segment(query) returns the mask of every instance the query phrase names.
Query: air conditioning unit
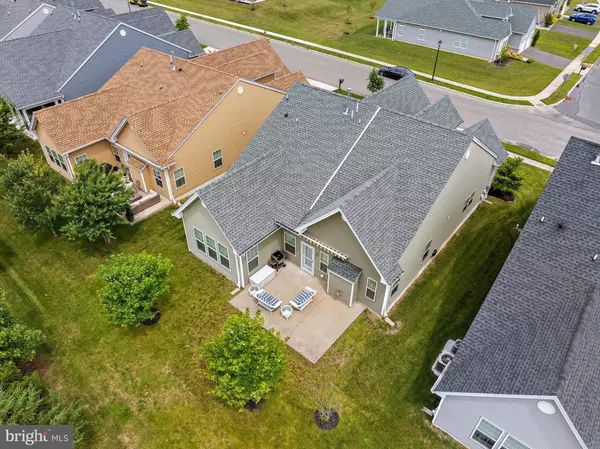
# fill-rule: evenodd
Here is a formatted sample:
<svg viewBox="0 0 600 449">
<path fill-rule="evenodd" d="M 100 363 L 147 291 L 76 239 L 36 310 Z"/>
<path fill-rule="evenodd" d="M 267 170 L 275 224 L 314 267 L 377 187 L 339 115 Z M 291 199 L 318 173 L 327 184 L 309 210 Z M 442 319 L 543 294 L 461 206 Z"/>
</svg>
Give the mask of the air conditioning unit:
<svg viewBox="0 0 600 449">
<path fill-rule="evenodd" d="M 432 370 L 435 375 L 439 377 L 443 372 L 447 366 L 452 360 L 460 347 L 462 340 L 459 339 L 455 340 L 448 340 L 445 345 L 441 353 L 440 353 L 432 367 Z"/>
</svg>

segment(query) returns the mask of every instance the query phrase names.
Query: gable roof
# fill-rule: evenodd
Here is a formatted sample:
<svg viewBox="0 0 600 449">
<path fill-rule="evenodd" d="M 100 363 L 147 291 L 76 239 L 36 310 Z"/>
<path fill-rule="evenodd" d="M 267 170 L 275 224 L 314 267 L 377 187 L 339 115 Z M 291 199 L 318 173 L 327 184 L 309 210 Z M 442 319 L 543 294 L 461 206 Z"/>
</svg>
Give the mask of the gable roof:
<svg viewBox="0 0 600 449">
<path fill-rule="evenodd" d="M 238 158 L 228 173 L 196 192 L 195 198 L 201 198 L 237 252 L 242 254 L 279 226 L 294 229 L 305 227 L 314 220 L 338 211 L 342 213 L 386 281 L 393 283 L 402 272 L 399 259 L 470 144 L 473 137 L 468 133 L 450 129 L 381 107 L 372 102 L 351 100 L 346 97 L 297 83 L 273 112 Z M 270 180 L 283 174 L 286 180 L 285 186 L 273 190 Z M 241 214 L 239 210 L 261 210 L 260 214 Z M 397 83 L 412 89 L 413 84 Z M 395 98 L 398 94 L 393 88 L 390 94 Z M 378 94 L 384 104 L 383 94 Z"/>
<path fill-rule="evenodd" d="M 381 9 L 377 12 L 376 17 L 384 19 L 389 19 L 432 28 L 446 30 L 481 37 L 493 39 L 502 39 L 512 34 L 510 22 L 507 20 L 511 13 L 510 3 L 502 3 L 491 0 L 421 0 L 417 1 L 403 0 L 387 0 Z M 426 10 L 426 15 L 422 12 Z"/>
<path fill-rule="evenodd" d="M 448 392 L 517 395 L 544 395 L 557 396 L 589 449 L 600 449 L 600 385 L 597 380 L 600 369 L 600 263 L 592 259 L 600 246 L 600 204 L 595 200 L 600 179 L 600 167 L 591 163 L 600 153 L 600 144 L 572 137 L 566 147 L 557 166 L 506 262 L 466 335 L 457 354 L 442 376 L 436 388 L 436 392 Z"/>
<path fill-rule="evenodd" d="M 430 101 L 424 91 L 420 86 L 415 76 L 408 76 L 397 81 L 383 89 L 377 91 L 371 96 L 366 98 L 365 102 L 374 104 L 380 106 L 385 109 L 410 115 L 415 114 L 430 105 Z"/>
<path fill-rule="evenodd" d="M 172 162 L 169 156 L 192 130 L 210 111 L 239 79 L 234 74 L 201 64 L 204 57 L 191 61 L 174 57 L 176 71 L 171 70 L 170 56 L 144 47 L 133 57 L 96 93 L 36 112 L 35 117 L 42 125 L 56 146 L 55 151 L 63 153 L 111 136 L 124 117 L 150 152 L 156 164 L 163 166 Z M 266 58 L 264 70 L 268 74 L 273 70 L 272 58 Z"/>
<path fill-rule="evenodd" d="M 452 129 L 458 128 L 463 122 L 463 120 L 450 99 L 446 94 L 436 102 L 426 107 L 415 114 L 415 117 Z"/>
<path fill-rule="evenodd" d="M 538 9 L 534 7 L 515 4 L 511 4 L 513 15 L 509 19 L 512 29 L 513 33 L 522 34 L 527 33 L 533 24 L 537 21 Z"/>
</svg>

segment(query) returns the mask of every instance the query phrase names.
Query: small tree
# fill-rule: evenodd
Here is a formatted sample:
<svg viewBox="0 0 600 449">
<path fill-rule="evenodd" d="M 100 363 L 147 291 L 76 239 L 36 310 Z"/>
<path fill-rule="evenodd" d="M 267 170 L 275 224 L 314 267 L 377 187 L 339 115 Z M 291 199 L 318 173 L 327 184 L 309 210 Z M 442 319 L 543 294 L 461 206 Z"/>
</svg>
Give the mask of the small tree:
<svg viewBox="0 0 600 449">
<path fill-rule="evenodd" d="M 384 86 L 384 80 L 382 76 L 378 73 L 377 69 L 373 68 L 369 75 L 369 78 L 367 87 L 369 91 L 374 92 L 381 90 Z"/>
<path fill-rule="evenodd" d="M 539 38 L 541 33 L 539 29 L 536 29 L 536 30 L 532 39 L 531 47 L 532 45 L 534 48 Z"/>
<path fill-rule="evenodd" d="M 522 158 L 513 158 L 509 157 L 501 164 L 497 171 L 494 179 L 492 183 L 492 189 L 494 190 L 498 189 L 504 193 L 512 193 L 520 188 L 524 178 L 518 174 L 518 170 L 523 160 Z"/>
<path fill-rule="evenodd" d="M 133 191 L 122 182 L 123 175 L 121 171 L 107 171 L 104 166 L 99 164 L 91 158 L 85 162 L 75 166 L 75 179 L 67 185 L 57 203 L 61 216 L 67 223 L 60 229 L 69 239 L 84 238 L 90 241 L 95 241 L 102 237 L 108 244 L 112 239 L 115 227 L 126 222 L 124 216 Z"/>
<path fill-rule="evenodd" d="M 41 158 L 36 158 L 26 150 L 15 159 L 8 159 L 5 164 L 0 164 L 0 185 L 4 190 L 4 197 L 7 201 L 8 207 L 18 223 L 27 231 L 34 233 L 50 230 L 54 233 L 57 216 L 56 208 L 52 200 L 58 196 L 65 183 L 64 179 L 58 174 Z"/>
<path fill-rule="evenodd" d="M 153 307 L 157 298 L 168 291 L 167 276 L 174 266 L 169 259 L 158 256 L 153 256 L 144 251 L 139 254 L 119 254 L 111 256 L 108 264 L 99 267 L 98 276 L 103 279 L 105 285 L 100 292 L 100 298 L 106 312 L 114 324 L 125 326 L 132 325 L 136 326 L 147 320 L 154 318 L 157 312 Z"/>
<path fill-rule="evenodd" d="M 215 384 L 210 393 L 223 400 L 229 405 L 241 410 L 243 406 L 250 402 L 258 403 L 272 390 L 279 381 L 284 371 L 286 363 L 285 343 L 273 329 L 267 330 L 263 329 L 264 320 L 258 312 L 255 318 L 251 318 L 249 309 L 244 314 L 234 315 L 228 318 L 220 335 L 214 338 L 203 347 L 202 354 L 208 364 L 206 371 L 207 377 Z"/>
<path fill-rule="evenodd" d="M 23 136 L 22 131 L 15 126 L 15 124 L 11 123 L 11 119 L 15 116 L 15 111 L 12 105 L 7 100 L 0 96 L 0 154 L 8 154 L 14 146 Z"/>
<path fill-rule="evenodd" d="M 500 64 L 504 64 L 508 61 L 510 54 L 510 47 L 507 45 L 505 45 L 501 50 L 499 58 L 499 62 Z"/>
<path fill-rule="evenodd" d="M 6 307 L 5 293 L 0 291 L 0 365 L 15 365 L 33 360 L 35 356 L 42 339 L 42 335 L 41 331 L 30 328 L 16 321 L 9 313 Z"/>
<path fill-rule="evenodd" d="M 547 12 L 544 16 L 544 25 L 545 27 L 549 27 L 553 25 L 554 23 L 554 18 L 552 14 L 548 13 Z"/>
<path fill-rule="evenodd" d="M 175 28 L 179 31 L 183 31 L 189 29 L 190 26 L 186 16 L 183 14 L 181 14 L 175 23 Z"/>
<path fill-rule="evenodd" d="M 377 2 L 376 0 L 372 0 L 369 2 L 369 6 L 371 11 L 371 18 L 374 18 L 374 13 L 375 9 L 377 6 Z"/>
</svg>

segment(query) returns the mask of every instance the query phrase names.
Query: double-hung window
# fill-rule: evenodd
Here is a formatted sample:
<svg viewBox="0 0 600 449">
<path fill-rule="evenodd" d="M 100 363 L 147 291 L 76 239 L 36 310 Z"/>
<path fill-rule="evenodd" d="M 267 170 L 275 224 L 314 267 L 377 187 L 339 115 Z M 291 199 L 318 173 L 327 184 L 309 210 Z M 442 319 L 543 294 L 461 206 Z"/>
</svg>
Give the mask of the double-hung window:
<svg viewBox="0 0 600 449">
<path fill-rule="evenodd" d="M 223 164 L 222 151 L 223 150 L 219 149 L 215 151 L 212 154 L 213 165 L 214 169 L 218 169 L 218 168 L 222 167 Z"/>
<path fill-rule="evenodd" d="M 295 256 L 296 256 L 296 237 L 286 232 L 284 232 L 284 250 L 289 253 Z"/>
<path fill-rule="evenodd" d="M 206 245 L 204 239 L 204 234 L 194 227 L 193 230 L 196 243 L 197 249 L 206 254 Z"/>
<path fill-rule="evenodd" d="M 156 185 L 161 188 L 163 188 L 162 174 L 161 173 L 159 169 L 154 168 L 153 171 L 154 176 Z"/>
<path fill-rule="evenodd" d="M 55 151 L 54 154 L 58 161 L 58 163 L 62 169 L 66 171 L 67 169 L 64 158 L 63 156 L 58 154 Z"/>
<path fill-rule="evenodd" d="M 485 448 L 492 449 L 496 444 L 502 435 L 502 430 L 498 428 L 486 420 L 482 418 L 474 430 L 471 436 L 471 440 L 476 442 Z"/>
<path fill-rule="evenodd" d="M 117 148 L 113 146 L 112 149 L 112 150 L 114 157 L 115 161 L 120 164 L 121 163 L 121 159 L 118 148 Z"/>
<path fill-rule="evenodd" d="M 214 260 L 218 262 L 218 259 L 216 247 L 216 243 L 214 239 L 207 235 L 205 235 L 205 240 L 208 256 Z"/>
<path fill-rule="evenodd" d="M 378 284 L 375 280 L 371 278 L 367 278 L 367 281 L 365 293 L 366 298 L 374 302 L 375 301 Z"/>
<path fill-rule="evenodd" d="M 462 211 L 465 212 L 465 210 L 472 204 L 476 192 L 474 191 L 473 191 L 470 196 L 466 199 Z"/>
<path fill-rule="evenodd" d="M 432 243 L 432 240 L 430 240 L 425 247 L 422 258 L 422 262 L 423 260 L 424 262 L 429 255 Z"/>
<path fill-rule="evenodd" d="M 501 449 L 530 449 L 529 447 L 517 440 L 513 437 L 512 436 L 508 436 L 502 444 L 500 448 Z"/>
<path fill-rule="evenodd" d="M 423 28 L 419 28 L 418 36 L 418 40 L 420 41 L 424 41 L 425 39 L 425 31 L 427 31 Z"/>
<path fill-rule="evenodd" d="M 87 154 L 83 154 L 76 157 L 75 158 L 75 164 L 78 165 L 85 162 L 88 158 L 87 159 Z"/>
<path fill-rule="evenodd" d="M 55 160 L 53 152 L 46 144 L 45 147 L 47 154 L 49 158 L 53 163 L 58 164 L 57 160 Z"/>
<path fill-rule="evenodd" d="M 259 266 L 259 253 L 258 246 L 256 246 L 247 251 L 247 263 L 248 273 L 250 274 L 254 272 Z"/>
<path fill-rule="evenodd" d="M 186 180 L 184 171 L 183 167 L 178 169 L 177 169 L 173 172 L 173 176 L 175 181 L 176 188 L 178 189 L 186 185 Z"/>
<path fill-rule="evenodd" d="M 230 264 L 229 255 L 227 247 L 226 247 L 220 243 L 217 243 L 218 247 L 220 264 L 227 269 L 230 270 Z"/>
<path fill-rule="evenodd" d="M 320 257 L 319 270 L 323 273 L 327 273 L 328 269 L 329 259 L 329 255 L 323 251 L 320 252 Z"/>
<path fill-rule="evenodd" d="M 464 49 L 462 50 L 467 49 L 468 43 L 468 38 L 462 37 L 457 37 L 454 39 L 453 48 Z"/>
<path fill-rule="evenodd" d="M 402 37 L 404 32 L 404 25 L 397 24 L 396 27 L 396 34 L 398 37 Z"/>
</svg>

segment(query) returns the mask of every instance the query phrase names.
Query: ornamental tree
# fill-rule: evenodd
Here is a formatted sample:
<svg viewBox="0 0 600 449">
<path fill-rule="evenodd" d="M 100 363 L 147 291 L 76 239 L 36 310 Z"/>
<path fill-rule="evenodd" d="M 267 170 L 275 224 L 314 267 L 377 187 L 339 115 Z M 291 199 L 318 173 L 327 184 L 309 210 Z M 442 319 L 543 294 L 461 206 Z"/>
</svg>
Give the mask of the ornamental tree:
<svg viewBox="0 0 600 449">
<path fill-rule="evenodd" d="M 54 199 L 58 197 L 65 183 L 64 179 L 58 174 L 41 158 L 36 158 L 26 150 L 15 159 L 7 159 L 4 164 L 0 164 L 0 186 L 4 191 L 3 196 L 7 202 L 9 209 L 21 227 L 30 232 L 35 233 L 50 230 L 54 233 L 57 216 L 57 210 L 53 203 Z"/>
<path fill-rule="evenodd" d="M 369 75 L 369 79 L 367 87 L 369 91 L 374 92 L 383 89 L 384 85 L 384 81 L 382 76 L 378 73 L 377 69 L 373 68 Z"/>
<path fill-rule="evenodd" d="M 69 239 L 84 238 L 90 241 L 95 241 L 102 238 L 108 243 L 114 238 L 114 230 L 117 226 L 127 222 L 124 217 L 133 191 L 123 183 L 123 173 L 119 171 L 107 171 L 104 165 L 100 165 L 92 158 L 75 166 L 75 179 L 67 185 L 62 195 L 56 203 L 62 218 L 66 223 L 60 229 Z"/>
<path fill-rule="evenodd" d="M 41 331 L 30 328 L 16 321 L 12 315 L 10 315 L 6 307 L 5 293 L 0 291 L 0 365 L 16 365 L 33 360 L 35 356 L 42 339 L 42 335 Z"/>
<path fill-rule="evenodd" d="M 111 256 L 107 265 L 100 265 L 98 275 L 106 283 L 100 292 L 100 298 L 107 314 L 113 323 L 122 326 L 132 325 L 136 326 L 147 320 L 154 318 L 157 312 L 153 307 L 157 298 L 168 291 L 167 276 L 174 266 L 169 259 L 158 256 L 153 256 L 144 251 L 139 254 L 119 254 Z"/>
<path fill-rule="evenodd" d="M 186 16 L 182 13 L 179 18 L 176 20 L 175 24 L 175 28 L 179 31 L 183 31 L 189 29 L 190 26 Z"/>
<path fill-rule="evenodd" d="M 7 100 L 0 96 L 0 154 L 8 154 L 12 148 L 23 136 L 22 131 L 15 126 L 15 124 L 11 123 L 11 119 L 16 115 L 13 107 Z"/>
<path fill-rule="evenodd" d="M 492 189 L 495 190 L 497 189 L 505 193 L 512 193 L 520 188 L 524 178 L 518 174 L 518 170 L 523 160 L 522 158 L 507 158 L 498 168 L 492 184 Z"/>
<path fill-rule="evenodd" d="M 251 317 L 248 309 L 244 314 L 236 314 L 228 318 L 220 335 L 214 338 L 203 347 L 202 354 L 208 365 L 205 371 L 206 375 L 214 384 L 211 394 L 225 401 L 228 405 L 241 409 L 249 402 L 258 403 L 274 388 L 279 381 L 284 371 L 286 363 L 285 343 L 273 329 L 267 330 L 263 329 L 264 320 L 258 311 L 255 318 Z"/>
</svg>

